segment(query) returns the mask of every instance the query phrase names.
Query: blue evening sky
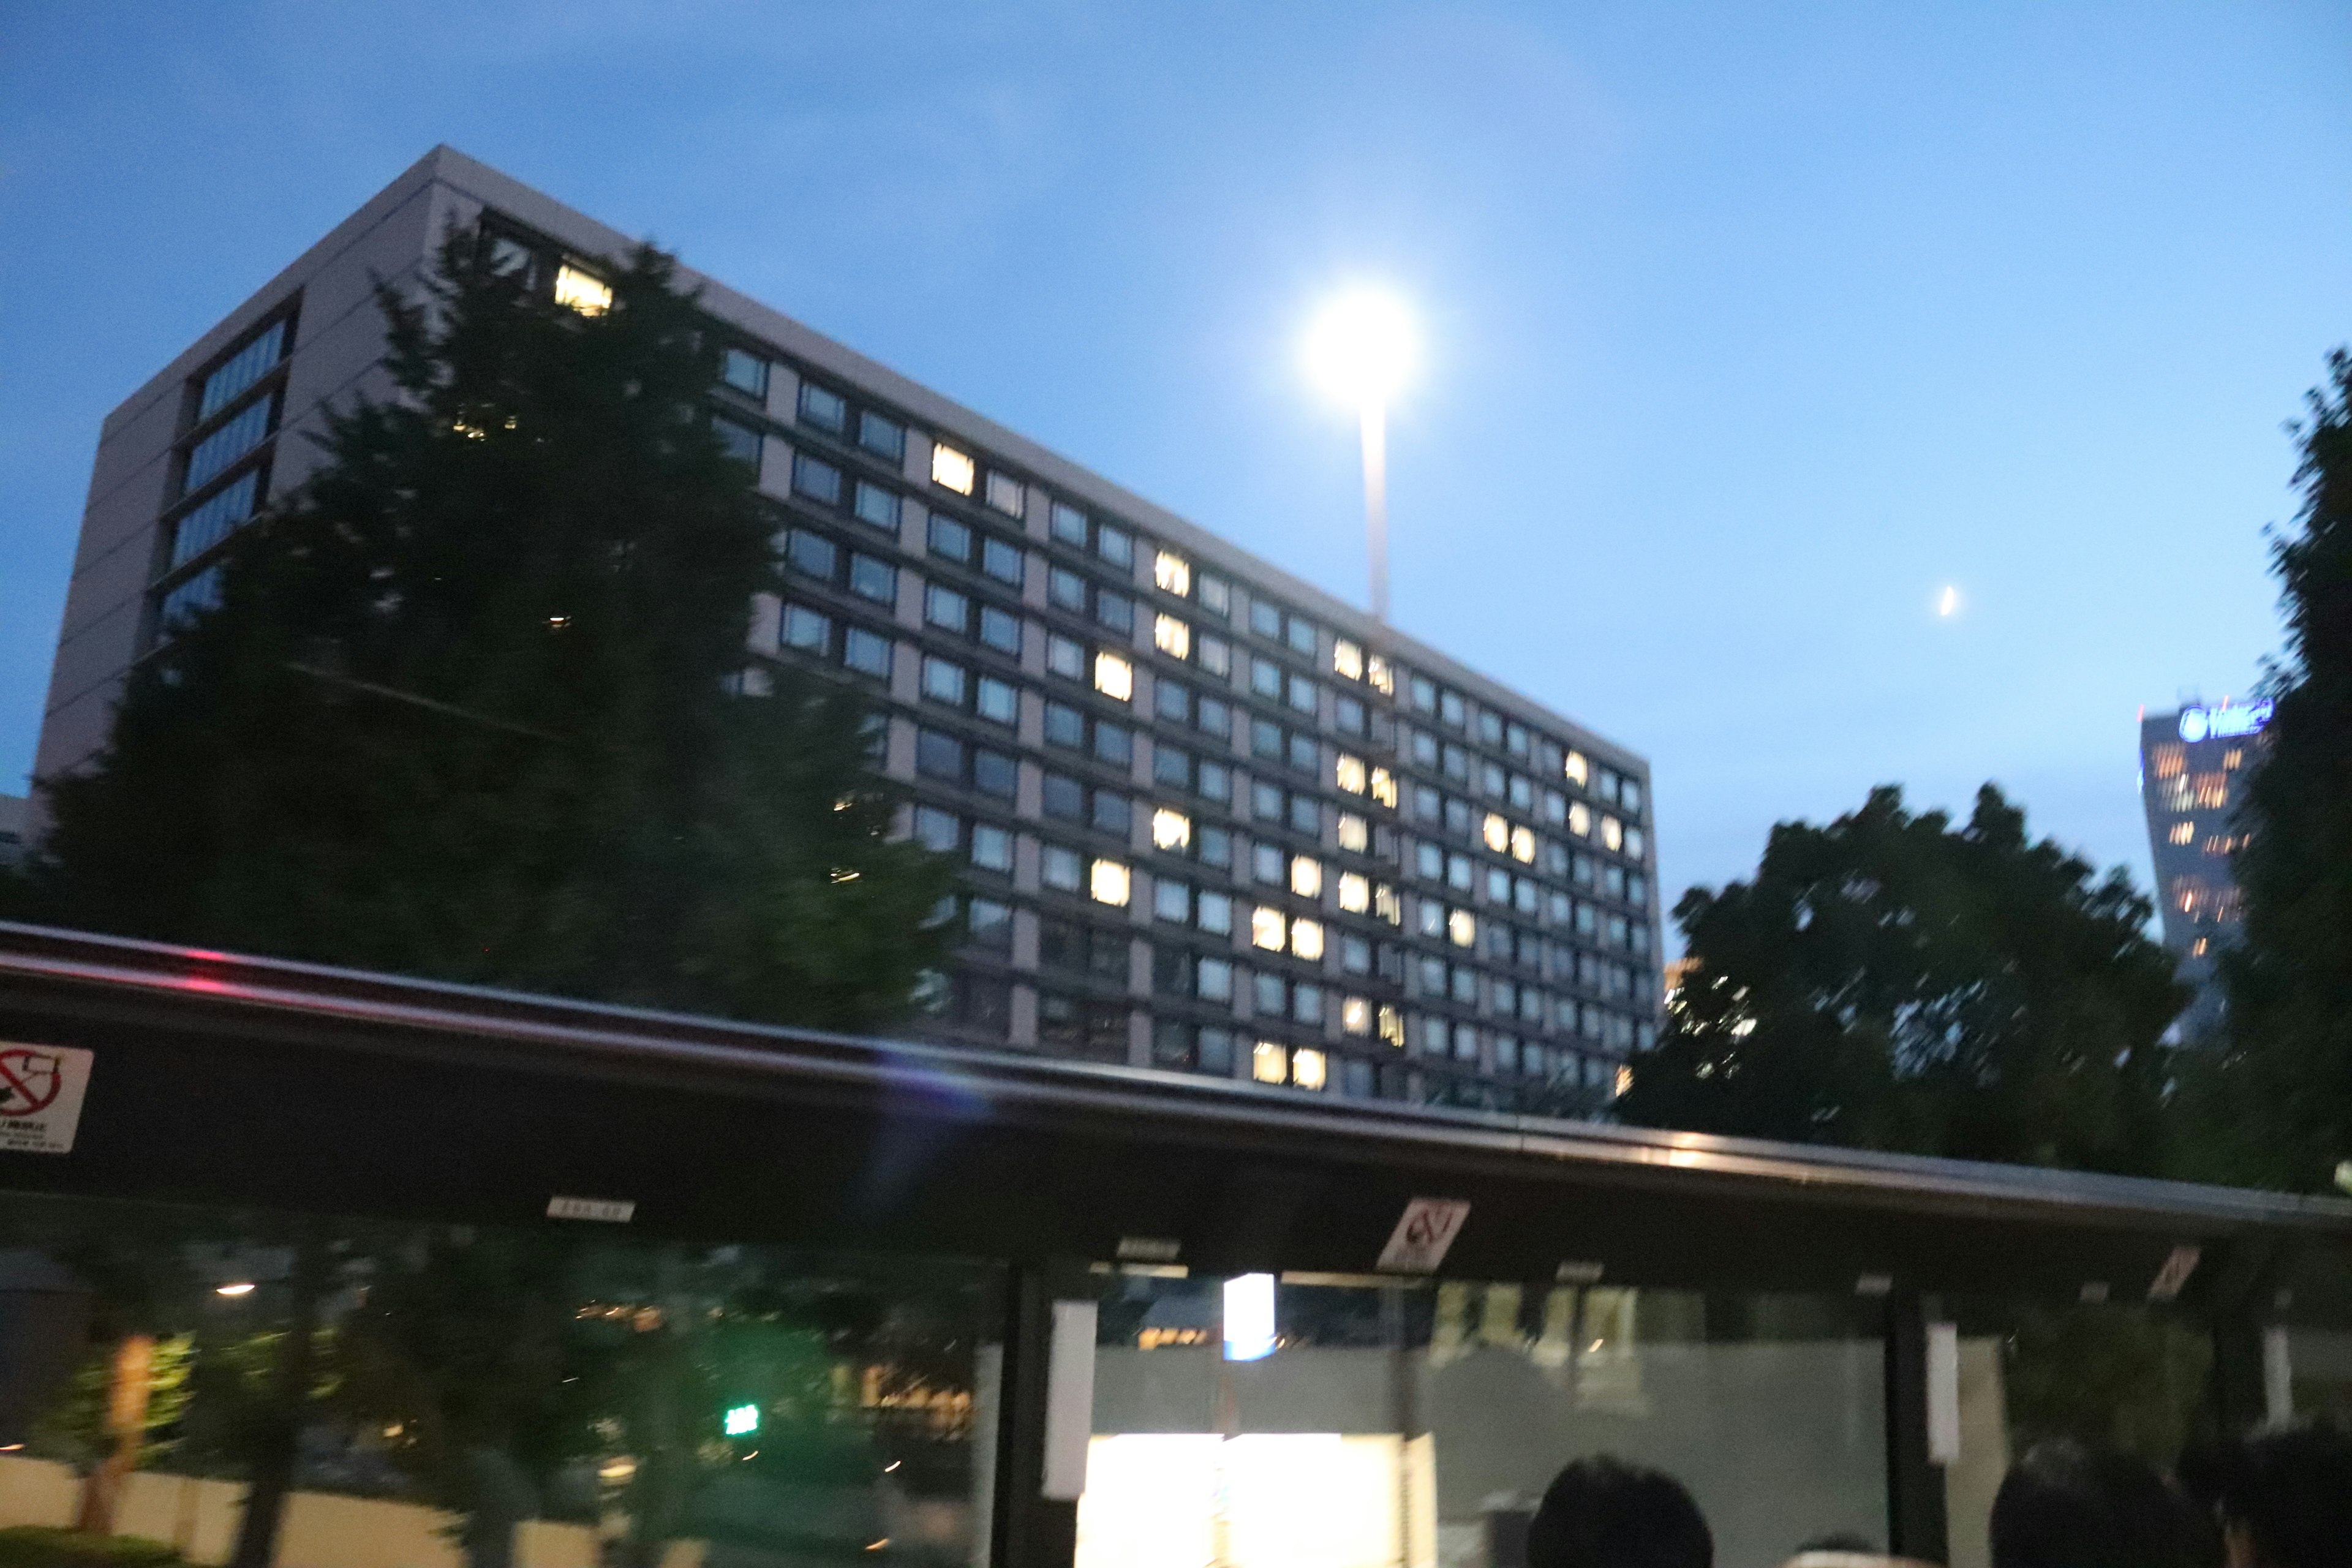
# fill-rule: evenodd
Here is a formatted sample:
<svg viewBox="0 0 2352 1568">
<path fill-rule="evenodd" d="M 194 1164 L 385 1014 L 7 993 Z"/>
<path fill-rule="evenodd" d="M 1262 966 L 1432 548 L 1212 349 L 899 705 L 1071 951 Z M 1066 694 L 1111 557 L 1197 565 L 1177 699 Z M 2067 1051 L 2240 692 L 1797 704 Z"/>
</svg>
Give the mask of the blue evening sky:
<svg viewBox="0 0 2352 1568">
<path fill-rule="evenodd" d="M 2292 516 L 2290 417 L 2352 325 L 2352 11 L 2340 5 L 755 5 L 89 4 L 0 14 L 0 790 L 24 787 L 99 420 L 194 336 L 434 143 L 446 141 L 705 269 L 1340 594 L 1361 600 L 1364 574 L 1352 423 L 1304 381 L 1296 344 L 1315 303 L 1347 279 L 1382 279 L 1417 302 L 1430 351 L 1392 429 L 1395 616 L 1403 626 L 1652 757 L 1667 891 L 1749 869 L 1774 820 L 1834 816 L 1883 780 L 1959 810 L 1988 777 L 2024 802 L 2036 828 L 2147 876 L 2134 749 L 2137 707 L 2246 690 L 2277 636 L 2262 530 Z"/>
</svg>

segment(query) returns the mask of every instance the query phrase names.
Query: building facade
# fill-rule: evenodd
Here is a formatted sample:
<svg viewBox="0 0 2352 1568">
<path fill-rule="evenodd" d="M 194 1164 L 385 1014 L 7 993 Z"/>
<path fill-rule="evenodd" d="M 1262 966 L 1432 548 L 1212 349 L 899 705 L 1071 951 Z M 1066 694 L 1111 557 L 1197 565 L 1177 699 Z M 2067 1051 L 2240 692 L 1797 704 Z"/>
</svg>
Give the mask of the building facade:
<svg viewBox="0 0 2352 1568">
<path fill-rule="evenodd" d="M 1649 770 L 1644 760 L 1190 523 L 712 280 L 688 273 L 726 347 L 712 424 L 773 504 L 788 590 L 758 605 L 747 679 L 770 660 L 816 666 L 866 689 L 888 720 L 884 766 L 914 793 L 905 831 L 966 864 L 956 962 L 933 989 L 921 1032 L 944 1039 L 1255 1079 L 1321 1093 L 1567 1111 L 1604 1102 L 1656 1025 L 1660 948 Z M 326 406 L 389 391 L 373 279 L 412 280 L 448 231 L 470 231 L 563 304 L 600 310 L 626 237 L 447 148 L 436 149 L 177 358 L 104 423 L 35 771 L 48 779 L 84 764 L 100 746 L 126 671 L 217 592 L 219 554 L 240 523 L 303 479 Z"/>
<path fill-rule="evenodd" d="M 2216 972 L 2219 951 L 2235 939 L 2241 923 L 2240 894 L 2231 875 L 2231 858 L 2245 840 L 2236 817 L 2241 789 L 2272 713 L 2270 701 L 2234 706 L 2226 701 L 2218 707 L 2186 706 L 2174 712 L 2141 715 L 2141 784 L 2165 943 L 2177 960 L 2180 980 L 2195 987 L 2196 996 L 2176 1025 L 2182 1037 L 2194 1039 L 2209 1033 L 2222 1018 L 2223 1000 Z"/>
</svg>

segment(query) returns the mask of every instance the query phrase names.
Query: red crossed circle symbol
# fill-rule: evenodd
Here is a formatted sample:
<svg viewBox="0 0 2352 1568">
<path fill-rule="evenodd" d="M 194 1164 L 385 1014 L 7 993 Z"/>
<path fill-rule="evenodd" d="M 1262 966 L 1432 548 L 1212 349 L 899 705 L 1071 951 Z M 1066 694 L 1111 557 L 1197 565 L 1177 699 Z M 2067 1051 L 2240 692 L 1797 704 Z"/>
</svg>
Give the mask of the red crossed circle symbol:
<svg viewBox="0 0 2352 1568">
<path fill-rule="evenodd" d="M 46 1109 L 56 1100 L 63 1085 L 62 1059 L 52 1054 L 21 1047 L 0 1050 L 0 1116 L 26 1117 Z"/>
</svg>

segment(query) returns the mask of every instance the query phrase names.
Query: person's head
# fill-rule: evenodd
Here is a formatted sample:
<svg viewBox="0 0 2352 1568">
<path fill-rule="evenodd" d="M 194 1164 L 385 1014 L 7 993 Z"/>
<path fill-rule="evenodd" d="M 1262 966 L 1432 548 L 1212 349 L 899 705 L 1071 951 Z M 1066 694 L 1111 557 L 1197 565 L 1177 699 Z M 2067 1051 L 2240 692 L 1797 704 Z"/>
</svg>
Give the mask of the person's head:
<svg viewBox="0 0 2352 1568">
<path fill-rule="evenodd" d="M 2218 1513 L 2229 1545 L 2231 1568 L 2340 1568 L 2352 1540 L 2352 1437 L 2328 1426 L 2307 1426 L 2268 1433 L 2250 1438 L 2226 1458 L 2214 1479 Z"/>
<path fill-rule="evenodd" d="M 2038 1443 L 2013 1465 L 1996 1493 L 1990 1521 L 1992 1568 L 2196 1568 L 2204 1556 L 2192 1510 L 2149 1465 L 2128 1455 L 2092 1452 L 2069 1439 Z"/>
<path fill-rule="evenodd" d="M 1551 1483 L 1528 1531 L 1528 1568 L 1713 1568 L 1713 1540 L 1703 1517 L 1688 1492 L 1670 1476 L 1602 1456 L 1580 1459 L 1569 1464 Z"/>
</svg>

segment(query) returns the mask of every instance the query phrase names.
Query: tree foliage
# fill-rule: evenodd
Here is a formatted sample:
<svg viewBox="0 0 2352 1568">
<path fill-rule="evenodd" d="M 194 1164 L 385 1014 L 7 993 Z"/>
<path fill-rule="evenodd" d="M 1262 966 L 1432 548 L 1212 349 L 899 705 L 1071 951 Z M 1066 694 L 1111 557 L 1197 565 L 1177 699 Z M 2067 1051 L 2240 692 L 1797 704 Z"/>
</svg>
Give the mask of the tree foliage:
<svg viewBox="0 0 2352 1568">
<path fill-rule="evenodd" d="M 35 876 L 48 916 L 95 929 L 477 982 L 847 1028 L 873 1027 L 900 1012 L 940 943 L 925 919 L 950 882 L 938 858 L 885 837 L 898 801 L 868 762 L 866 705 L 823 678 L 779 670 L 758 695 L 740 690 L 753 596 L 772 585 L 774 517 L 707 424 L 719 349 L 666 255 L 643 247 L 614 282 L 611 309 L 583 316 L 495 266 L 476 236 L 454 232 L 416 293 L 380 289 L 396 396 L 351 406 L 331 420 L 321 468 L 278 510 L 243 530 L 225 569 L 220 605 L 183 629 L 135 671 L 99 766 L 51 790 L 54 829 Z"/>
<path fill-rule="evenodd" d="M 1934 1154 L 2129 1172 L 2158 1168 L 2168 1062 L 2158 1038 L 2185 999 L 2168 954 L 2144 933 L 2151 908 L 2119 870 L 2095 881 L 2091 867 L 2048 841 L 2029 841 L 2023 814 L 1988 784 L 1962 827 L 1939 812 L 1911 814 L 1895 787 L 1875 789 L 1862 808 L 1823 827 L 1798 822 L 1776 826 L 1754 880 L 1688 891 L 1675 910 L 1692 960 L 1658 1049 L 1639 1058 L 1620 1113 L 1628 1121 L 1674 1128 Z"/>
<path fill-rule="evenodd" d="M 2296 531 L 2273 542 L 2286 624 L 2285 657 L 2266 682 L 2275 708 L 2242 798 L 2241 824 L 2251 835 L 2233 868 L 2243 898 L 2243 941 L 2222 956 L 2230 999 L 2230 1047 L 2212 1085 L 2230 1167 L 2215 1173 L 2301 1188 L 2325 1186 L 2335 1163 L 2352 1156 L 2352 354 L 2331 355 L 2329 384 L 2309 395 L 2309 419 L 2300 427 L 2302 501 Z"/>
</svg>

